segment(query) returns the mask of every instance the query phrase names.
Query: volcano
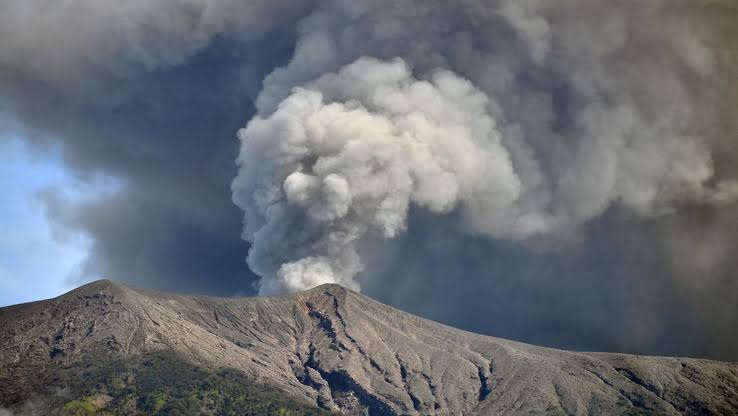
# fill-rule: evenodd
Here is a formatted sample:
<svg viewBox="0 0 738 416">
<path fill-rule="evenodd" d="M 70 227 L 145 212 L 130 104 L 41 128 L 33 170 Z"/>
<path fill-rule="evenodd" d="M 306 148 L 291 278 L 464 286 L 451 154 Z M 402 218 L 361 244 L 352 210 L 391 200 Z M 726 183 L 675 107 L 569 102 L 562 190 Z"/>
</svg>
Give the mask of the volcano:
<svg viewBox="0 0 738 416">
<path fill-rule="evenodd" d="M 736 414 L 738 410 L 738 364 L 698 359 L 637 356 L 611 353 L 573 352 L 541 347 L 462 331 L 394 309 L 341 286 L 327 285 L 280 297 L 222 298 L 162 294 L 99 280 L 54 299 L 0 308 L 0 404 L 13 414 L 352 414 L 389 415 L 606 414 Z"/>
</svg>

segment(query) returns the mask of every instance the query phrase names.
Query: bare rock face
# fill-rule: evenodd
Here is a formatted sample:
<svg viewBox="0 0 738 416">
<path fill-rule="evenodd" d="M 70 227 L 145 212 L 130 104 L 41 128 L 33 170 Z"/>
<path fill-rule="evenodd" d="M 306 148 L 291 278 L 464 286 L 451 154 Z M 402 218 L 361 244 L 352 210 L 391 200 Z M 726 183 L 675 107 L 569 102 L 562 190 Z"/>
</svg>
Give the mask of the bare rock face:
<svg viewBox="0 0 738 416">
<path fill-rule="evenodd" d="M 285 297 L 228 299 L 157 294 L 100 281 L 82 287 L 56 299 L 0 309 L 0 407 L 16 405 L 54 382 L 56 370 L 85 367 L 92 360 L 124 360 L 164 351 L 174 352 L 199 367 L 235 369 L 254 382 L 321 409 L 349 414 L 392 415 L 603 414 L 738 414 L 738 364 L 705 360 L 570 352 L 545 348 L 464 332 L 396 310 L 338 286 L 328 285 Z"/>
</svg>

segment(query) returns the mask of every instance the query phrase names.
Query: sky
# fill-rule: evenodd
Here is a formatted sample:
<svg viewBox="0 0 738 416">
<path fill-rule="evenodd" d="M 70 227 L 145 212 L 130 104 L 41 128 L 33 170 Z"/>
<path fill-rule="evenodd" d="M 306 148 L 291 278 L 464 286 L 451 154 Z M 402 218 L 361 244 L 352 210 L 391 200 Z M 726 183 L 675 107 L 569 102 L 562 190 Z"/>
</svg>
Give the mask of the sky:
<svg viewBox="0 0 738 416">
<path fill-rule="evenodd" d="M 77 182 L 65 168 L 57 152 L 35 153 L 26 148 L 22 139 L 15 137 L 0 140 L 0 186 L 3 190 L 3 203 L 0 207 L 1 224 L 3 237 L 0 241 L 0 305 L 8 305 L 55 297 L 75 287 L 79 277 L 79 269 L 87 254 L 89 243 L 82 235 L 55 232 L 54 225 L 47 218 L 41 194 L 53 190 L 60 190 L 67 193 L 74 193 L 69 197 L 77 199 L 97 192 Z"/>
<path fill-rule="evenodd" d="M 738 117 L 738 10 L 732 0 L 656 0 L 645 4 L 599 0 L 514 1 L 510 0 L 269 0 L 66 1 L 10 0 L 0 17 L 0 306 L 51 297 L 89 280 L 106 278 L 129 285 L 170 292 L 227 296 L 256 296 L 298 291 L 326 282 L 338 283 L 401 309 L 468 330 L 544 345 L 572 349 L 738 359 L 738 216 Z"/>
</svg>

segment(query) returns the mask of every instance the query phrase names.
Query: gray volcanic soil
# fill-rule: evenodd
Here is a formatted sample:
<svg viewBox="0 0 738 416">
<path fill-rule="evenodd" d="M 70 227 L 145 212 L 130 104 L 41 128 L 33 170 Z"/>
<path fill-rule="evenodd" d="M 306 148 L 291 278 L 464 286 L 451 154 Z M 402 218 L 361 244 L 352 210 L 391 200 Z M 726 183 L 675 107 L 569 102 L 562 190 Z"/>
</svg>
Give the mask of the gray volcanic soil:
<svg viewBox="0 0 738 416">
<path fill-rule="evenodd" d="M 63 381 L 55 372 L 89 366 L 91 361 L 125 360 L 170 351 L 188 362 L 206 368 L 231 368 L 261 386 L 266 386 L 290 398 L 328 410 L 352 414 L 391 415 L 594 414 L 738 414 L 738 364 L 706 360 L 560 351 L 465 332 L 399 311 L 341 287 L 330 284 L 285 297 L 228 299 L 158 294 L 98 280 L 53 300 L 0 308 L 0 406 L 13 407 Z"/>
</svg>

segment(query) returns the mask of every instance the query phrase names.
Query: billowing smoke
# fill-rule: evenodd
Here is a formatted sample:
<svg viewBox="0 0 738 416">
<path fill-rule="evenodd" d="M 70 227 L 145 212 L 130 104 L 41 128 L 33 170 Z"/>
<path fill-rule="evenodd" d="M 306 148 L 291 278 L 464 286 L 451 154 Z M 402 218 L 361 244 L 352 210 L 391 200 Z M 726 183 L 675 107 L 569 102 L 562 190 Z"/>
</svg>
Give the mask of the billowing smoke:
<svg viewBox="0 0 738 416">
<path fill-rule="evenodd" d="M 377 0 L 5 0 L 0 11 L 0 137 L 19 136 L 35 150 L 59 149 L 68 168 L 82 180 L 101 174 L 115 178 L 116 192 L 75 204 L 46 192 L 47 213 L 56 225 L 89 235 L 92 248 L 80 272 L 86 280 L 103 277 L 155 289 L 223 295 L 281 292 L 334 280 L 411 312 L 479 332 L 564 348 L 707 356 L 735 360 L 738 355 L 738 224 L 735 180 L 738 176 L 738 116 L 738 11 L 734 0 L 427 0 L 419 1 Z"/>
<path fill-rule="evenodd" d="M 239 177 L 234 182 L 235 200 L 246 212 L 246 235 L 253 243 L 249 259 L 252 269 L 266 277 L 263 289 L 269 291 L 281 289 L 300 290 L 328 282 L 357 287 L 352 277 L 363 268 L 355 245 L 368 236 L 391 238 L 404 230 L 410 203 L 441 213 L 446 213 L 461 205 L 471 224 L 479 224 L 493 236 L 524 236 L 547 227 L 546 219 L 520 204 L 522 186 L 493 119 L 485 110 L 489 99 L 469 82 L 447 71 L 435 72 L 427 82 L 414 79 L 408 66 L 400 59 L 387 63 L 363 57 L 335 74 L 326 74 L 303 88 L 298 88 L 266 119 L 256 118 L 240 134 L 242 142 Z"/>
<path fill-rule="evenodd" d="M 738 196 L 738 183 L 717 175 L 712 146 L 726 138 L 711 136 L 706 129 L 715 117 L 701 95 L 735 72 L 729 50 L 719 50 L 722 33 L 707 20 L 692 22 L 685 31 L 683 15 L 669 16 L 662 7 L 612 6 L 563 2 L 553 4 L 505 2 L 462 2 L 464 8 L 433 2 L 407 7 L 387 1 L 380 7 L 363 7 L 352 2 L 331 3 L 301 21 L 301 33 L 291 62 L 268 75 L 257 101 L 257 115 L 240 133 L 239 175 L 233 183 L 234 202 L 246 211 L 244 237 L 252 244 L 248 259 L 251 269 L 262 276 L 262 293 L 300 290 L 331 281 L 359 289 L 355 276 L 365 268 L 360 247 L 398 236 L 406 228 L 409 209 L 417 207 L 439 215 L 459 214 L 464 233 L 541 246 L 575 239 L 582 227 L 614 206 L 642 217 L 670 214 L 683 205 L 729 204 Z"/>
</svg>

